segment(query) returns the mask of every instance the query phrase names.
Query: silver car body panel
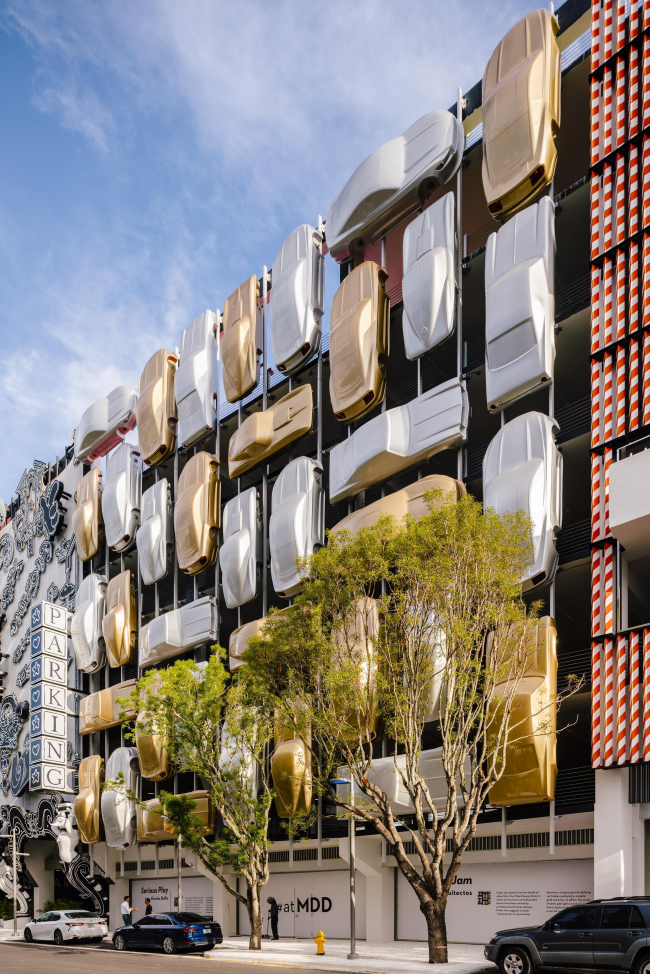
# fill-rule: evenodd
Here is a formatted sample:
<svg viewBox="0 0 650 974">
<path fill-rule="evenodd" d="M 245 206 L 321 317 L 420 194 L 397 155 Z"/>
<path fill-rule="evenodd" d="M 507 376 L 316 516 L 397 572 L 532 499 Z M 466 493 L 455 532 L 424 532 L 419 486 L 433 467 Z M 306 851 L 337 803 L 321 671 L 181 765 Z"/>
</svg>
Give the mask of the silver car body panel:
<svg viewBox="0 0 650 974">
<path fill-rule="evenodd" d="M 324 312 L 324 256 L 322 252 L 322 237 L 312 226 L 304 224 L 291 233 L 284 242 L 274 261 L 272 271 L 272 286 L 270 294 L 271 338 L 274 361 L 281 372 L 292 373 L 319 350 L 321 336 L 321 319 Z"/>
<path fill-rule="evenodd" d="M 555 210 L 553 200 L 544 196 L 538 203 L 528 206 L 488 238 L 485 265 L 486 317 L 486 395 L 489 410 L 499 410 L 514 400 L 553 380 L 555 352 L 555 308 L 554 285 L 555 243 Z"/>
<path fill-rule="evenodd" d="M 405 405 L 392 408 L 376 416 L 354 432 L 349 438 L 333 448 L 330 455 L 330 503 L 336 503 L 425 460 L 442 450 L 459 445 L 466 441 L 469 410 L 468 399 L 464 380 L 454 378 L 435 387 Z"/>
<path fill-rule="evenodd" d="M 136 536 L 136 541 L 141 574 L 144 584 L 150 585 L 164 577 L 168 570 L 167 554 L 172 544 L 172 507 L 169 484 L 166 479 L 161 479 L 146 490 L 142 496 L 142 504 L 141 525 Z"/>
<path fill-rule="evenodd" d="M 139 454 L 130 443 L 122 442 L 106 457 L 106 481 L 102 496 L 102 509 L 107 544 L 112 550 L 121 551 L 126 550 L 133 545 L 140 520 L 141 496 L 141 473 L 142 467 Z"/>
<path fill-rule="evenodd" d="M 137 817 L 135 801 L 127 798 L 120 792 L 112 790 L 102 790 L 101 801 L 101 812 L 105 833 L 106 843 L 110 848 L 125 849 L 135 845 L 137 836 Z M 124 777 L 124 785 L 131 792 L 136 793 L 139 764 L 137 747 L 120 747 L 109 756 L 106 764 L 105 781 L 112 781 L 121 773 Z"/>
<path fill-rule="evenodd" d="M 455 322 L 456 288 L 456 237 L 454 219 L 455 206 L 453 193 L 447 193 L 419 215 L 406 227 L 403 240 L 403 273 L 402 286 L 403 304 L 402 319 L 406 358 L 414 360 L 449 337 L 453 333 Z"/>
<path fill-rule="evenodd" d="M 146 667 L 207 643 L 215 643 L 217 638 L 217 607 L 214 597 L 206 596 L 179 608 L 160 615 L 141 628 L 139 647 L 139 666 Z"/>
<path fill-rule="evenodd" d="M 105 646 L 102 631 L 102 621 L 105 613 L 107 581 L 105 576 L 92 573 L 83 580 L 76 593 L 76 609 L 71 621 L 71 637 L 78 669 L 87 673 L 91 673 L 101 668 L 105 661 Z"/>
<path fill-rule="evenodd" d="M 280 473 L 274 485 L 272 495 L 272 512 L 269 524 L 269 540 L 272 581 L 277 593 L 288 598 L 298 593 L 302 585 L 303 577 L 296 563 L 297 559 L 303 560 L 312 555 L 317 545 L 324 545 L 324 491 L 322 487 L 322 465 L 308 457 L 298 457 L 290 462 Z"/>
<path fill-rule="evenodd" d="M 258 566 L 261 560 L 261 544 L 262 538 L 259 502 L 256 488 L 252 487 L 233 498 L 223 508 L 223 543 L 220 550 L 220 561 L 224 598 L 228 608 L 235 608 L 255 598 L 257 590 Z"/>
<path fill-rule="evenodd" d="M 78 461 L 91 461 L 105 455 L 113 447 L 135 426 L 135 409 L 139 394 L 127 386 L 118 386 L 106 397 L 97 401 L 86 410 L 74 432 L 74 455 Z"/>
<path fill-rule="evenodd" d="M 524 591 L 554 578 L 558 558 L 555 543 L 555 533 L 561 526 L 562 502 L 562 456 L 555 443 L 554 433 L 559 428 L 556 421 L 539 412 L 530 412 L 514 419 L 501 428 L 489 445 L 483 461 L 483 478 L 484 508 L 492 508 L 498 513 L 523 511 L 531 518 L 533 526 L 532 533 L 533 557 L 529 569 L 522 580 Z"/>
<path fill-rule="evenodd" d="M 178 436 L 180 445 L 187 446 L 202 438 L 209 430 L 213 429 L 216 418 L 215 402 L 216 382 L 216 350 L 215 329 L 219 326 L 217 313 L 208 310 L 196 318 L 183 333 L 181 341 L 180 362 L 174 377 L 176 403 L 178 412 Z"/>
</svg>

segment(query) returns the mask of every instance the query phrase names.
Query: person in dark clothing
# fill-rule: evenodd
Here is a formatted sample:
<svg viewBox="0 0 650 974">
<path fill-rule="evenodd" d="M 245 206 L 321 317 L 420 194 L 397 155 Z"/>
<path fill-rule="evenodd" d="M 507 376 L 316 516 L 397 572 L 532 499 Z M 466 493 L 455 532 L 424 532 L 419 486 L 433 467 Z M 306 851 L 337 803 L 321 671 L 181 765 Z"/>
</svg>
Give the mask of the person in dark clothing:
<svg viewBox="0 0 650 974">
<path fill-rule="evenodd" d="M 270 904 L 269 910 L 271 923 L 272 937 L 273 940 L 279 940 L 278 929 L 278 925 L 279 907 L 274 897 L 268 897 L 266 902 Z"/>
<path fill-rule="evenodd" d="M 153 909 L 149 898 L 145 898 L 145 915 L 150 915 L 153 913 Z"/>
</svg>

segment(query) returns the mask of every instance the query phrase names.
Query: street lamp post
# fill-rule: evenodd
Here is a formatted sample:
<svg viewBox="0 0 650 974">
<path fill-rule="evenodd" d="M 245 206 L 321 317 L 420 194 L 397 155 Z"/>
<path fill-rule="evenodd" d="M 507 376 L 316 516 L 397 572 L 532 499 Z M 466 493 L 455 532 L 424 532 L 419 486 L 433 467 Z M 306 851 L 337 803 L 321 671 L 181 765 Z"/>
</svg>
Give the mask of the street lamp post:
<svg viewBox="0 0 650 974">
<path fill-rule="evenodd" d="M 347 956 L 347 959 L 358 959 L 359 955 L 356 952 L 356 874 L 355 861 L 356 829 L 354 813 L 352 814 L 349 823 L 349 859 L 350 893 L 350 952 Z M 342 779 L 335 779 L 330 782 L 334 785 L 345 784 L 350 785 L 350 802 L 354 808 L 355 803 L 354 788 L 354 780 Z"/>
</svg>

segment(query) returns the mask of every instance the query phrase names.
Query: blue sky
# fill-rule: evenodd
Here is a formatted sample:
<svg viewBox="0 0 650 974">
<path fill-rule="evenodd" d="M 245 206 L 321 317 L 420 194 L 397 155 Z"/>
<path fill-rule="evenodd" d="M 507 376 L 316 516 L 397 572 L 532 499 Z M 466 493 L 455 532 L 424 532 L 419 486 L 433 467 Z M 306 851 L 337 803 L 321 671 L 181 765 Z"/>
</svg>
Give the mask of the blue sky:
<svg viewBox="0 0 650 974">
<path fill-rule="evenodd" d="M 3 355 L 0 383 L 0 497 L 9 500 L 26 465 L 61 454 L 84 408 L 119 384 L 136 386 L 143 365 L 156 348 L 178 346 L 182 330 L 203 310 L 218 307 L 245 278 L 271 264 L 282 241 L 299 223 L 315 223 L 357 165 L 376 147 L 399 134 L 425 112 L 453 104 L 457 87 L 470 88 L 479 78 L 496 42 L 523 13 L 539 4 L 527 0 L 328 0 L 326 4 L 260 0 L 91 0 L 0 0 L 0 335 Z M 328 293 L 336 287 L 337 269 L 327 260 Z"/>
</svg>

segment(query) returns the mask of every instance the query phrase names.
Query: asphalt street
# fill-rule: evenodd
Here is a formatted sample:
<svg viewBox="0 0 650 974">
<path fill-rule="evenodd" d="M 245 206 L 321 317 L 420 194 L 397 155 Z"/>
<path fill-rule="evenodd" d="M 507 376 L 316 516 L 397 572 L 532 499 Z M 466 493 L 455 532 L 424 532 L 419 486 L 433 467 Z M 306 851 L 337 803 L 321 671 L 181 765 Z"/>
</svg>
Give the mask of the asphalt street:
<svg viewBox="0 0 650 974">
<path fill-rule="evenodd" d="M 4 974 L 24 974 L 34 972 L 46 972 L 50 974 L 94 974 L 101 969 L 101 974 L 175 974 L 195 974 L 208 965 L 207 971 L 216 974 L 265 974 L 270 971 L 287 972 L 286 965 L 274 965 L 231 961 L 220 957 L 217 962 L 204 958 L 201 954 L 165 956 L 161 953 L 152 953 L 141 951 L 120 954 L 112 948 L 61 947 L 0 941 L 0 971 Z M 291 966 L 292 974 L 307 974 L 308 969 Z"/>
</svg>

